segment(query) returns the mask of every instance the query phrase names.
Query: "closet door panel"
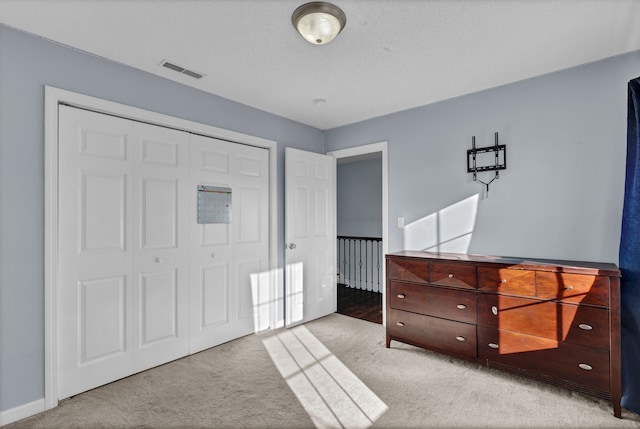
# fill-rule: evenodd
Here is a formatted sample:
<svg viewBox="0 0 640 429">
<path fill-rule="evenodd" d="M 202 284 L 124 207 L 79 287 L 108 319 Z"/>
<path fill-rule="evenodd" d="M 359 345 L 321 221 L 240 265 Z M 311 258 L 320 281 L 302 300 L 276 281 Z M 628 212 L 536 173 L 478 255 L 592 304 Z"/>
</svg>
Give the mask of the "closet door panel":
<svg viewBox="0 0 640 429">
<path fill-rule="evenodd" d="M 59 400 L 186 355 L 188 351 L 188 209 L 184 201 L 188 184 L 188 137 L 187 133 L 61 105 L 59 121 L 59 201 L 59 244 L 58 329 L 59 335 L 58 360 Z"/>
<path fill-rule="evenodd" d="M 208 186 L 232 189 L 231 163 L 233 144 L 202 136 L 192 135 L 190 139 L 190 184 L 188 193 L 190 228 L 190 353 L 194 353 L 233 339 L 233 320 L 234 314 L 232 306 L 236 277 L 236 273 L 232 266 L 232 246 L 231 223 L 198 223 L 197 207 L 198 203 L 198 186 Z M 234 217 L 233 196 L 232 192 L 232 223 Z"/>
<path fill-rule="evenodd" d="M 60 105 L 59 135 L 58 196 L 59 217 L 57 314 L 58 342 L 58 398 L 62 399 L 129 375 L 133 368 L 132 317 L 133 278 L 132 271 L 132 219 L 131 215 L 132 193 L 133 127 L 130 121 Z"/>
<path fill-rule="evenodd" d="M 244 145 L 236 145 L 233 149 L 232 166 L 234 201 L 233 205 L 234 213 L 232 228 L 233 245 L 232 247 L 233 263 L 238 274 L 236 281 L 238 293 L 235 305 L 236 310 L 234 332 L 237 337 L 270 328 L 268 315 L 270 291 L 269 276 L 268 223 L 269 203 L 268 150 Z"/>
<path fill-rule="evenodd" d="M 187 133 L 163 127 L 134 122 L 133 209 L 135 246 L 133 272 L 136 279 L 134 294 L 135 318 L 136 327 L 134 331 L 134 368 L 137 372 L 187 355 L 189 339 L 189 289 L 188 276 L 189 256 L 188 233 L 188 208 L 184 200 L 188 189 L 189 167 L 189 138 Z"/>
<path fill-rule="evenodd" d="M 228 142 L 192 134 L 190 147 L 191 167 L 191 242 L 191 330 L 190 349 L 192 353 L 269 327 L 269 307 L 270 287 L 268 271 L 268 225 L 269 201 L 268 150 Z M 231 213 L 229 222 L 197 223 L 198 186 L 207 186 L 226 189 L 231 195 Z"/>
</svg>

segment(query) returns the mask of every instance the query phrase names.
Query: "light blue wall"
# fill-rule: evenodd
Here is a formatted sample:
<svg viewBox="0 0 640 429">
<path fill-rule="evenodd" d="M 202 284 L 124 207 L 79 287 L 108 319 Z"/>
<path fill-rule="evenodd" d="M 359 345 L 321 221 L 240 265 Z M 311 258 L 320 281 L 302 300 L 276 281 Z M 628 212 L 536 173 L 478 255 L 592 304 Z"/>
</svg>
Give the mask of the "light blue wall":
<svg viewBox="0 0 640 429">
<path fill-rule="evenodd" d="M 328 151 L 382 141 L 389 144 L 389 250 L 403 249 L 407 240 L 414 246 L 458 246 L 468 239 L 468 252 L 477 253 L 617 262 L 624 183 L 626 132 L 626 83 L 640 74 L 640 53 L 634 53 L 324 132 L 324 150 Z M 323 133 L 315 129 L 118 64 L 72 50 L 0 25 L 0 412 L 42 398 L 44 393 L 44 85 L 49 85 L 198 122 L 278 141 L 279 156 L 278 189 L 283 196 L 283 152 L 286 145 L 316 152 L 323 152 Z M 466 172 L 465 157 L 473 134 L 481 146 L 492 144 L 495 130 L 508 148 L 508 168 L 490 188 L 489 198 L 480 198 L 481 187 Z M 279 231 L 284 231 L 282 198 L 278 208 Z M 401 215 L 412 228 L 398 229 L 395 221 Z M 280 266 L 283 260 L 282 237 L 278 243 Z M 405 241 L 405 230 L 415 231 Z"/>
<path fill-rule="evenodd" d="M 279 231 L 284 231 L 283 213 L 284 147 L 289 146 L 315 152 L 323 152 L 323 133 L 319 130 L 218 97 L 141 71 L 76 51 L 0 25 L 0 412 L 43 398 L 44 390 L 44 86 L 48 85 L 226 129 L 278 141 Z M 280 267 L 285 256 L 281 237 L 278 244 Z"/>
<path fill-rule="evenodd" d="M 407 248 L 462 251 L 471 253 L 611 262 L 617 263 L 623 198 L 626 149 L 627 82 L 640 74 L 640 52 L 625 55 L 342 127 L 325 132 L 325 150 L 330 151 L 381 141 L 388 141 L 389 183 L 389 251 Z M 507 145 L 508 168 L 490 187 L 488 198 L 482 196 L 482 188 L 466 171 L 466 152 L 471 146 L 471 136 L 476 135 L 478 147 L 493 145 L 494 131 L 500 132 L 500 142 Z M 396 226 L 397 217 L 404 217 L 407 228 L 401 229 Z M 482 181 L 490 179 L 490 173 L 480 174 Z"/>
<path fill-rule="evenodd" d="M 382 237 L 382 164 L 381 159 L 343 163 L 337 166 L 337 234 L 344 236 L 373 237 Z"/>
</svg>

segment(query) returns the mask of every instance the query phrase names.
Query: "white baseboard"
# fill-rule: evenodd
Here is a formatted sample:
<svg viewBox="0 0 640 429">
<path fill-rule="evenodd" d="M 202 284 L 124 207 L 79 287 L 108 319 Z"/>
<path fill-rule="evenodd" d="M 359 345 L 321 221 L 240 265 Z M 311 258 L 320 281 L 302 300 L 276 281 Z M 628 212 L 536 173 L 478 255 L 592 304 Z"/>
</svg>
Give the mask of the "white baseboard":
<svg viewBox="0 0 640 429">
<path fill-rule="evenodd" d="M 5 411 L 0 411 L 0 426 L 6 425 L 31 416 L 39 413 L 45 411 L 45 399 L 40 399 Z"/>
</svg>

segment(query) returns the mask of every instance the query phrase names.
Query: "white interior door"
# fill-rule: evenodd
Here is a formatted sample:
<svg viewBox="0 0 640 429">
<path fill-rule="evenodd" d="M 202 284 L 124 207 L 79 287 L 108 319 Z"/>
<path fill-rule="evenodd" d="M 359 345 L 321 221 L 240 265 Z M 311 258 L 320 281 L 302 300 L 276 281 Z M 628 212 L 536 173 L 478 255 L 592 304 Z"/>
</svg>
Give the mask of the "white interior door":
<svg viewBox="0 0 640 429">
<path fill-rule="evenodd" d="M 189 192 L 191 203 L 191 252 L 190 273 L 191 277 L 190 352 L 193 353 L 269 327 L 269 279 L 268 275 L 269 259 L 269 175 L 268 150 L 227 142 L 203 136 L 191 135 L 191 188 Z M 228 188 L 231 192 L 231 223 L 197 223 L 197 189 L 199 185 L 221 188 Z"/>
<path fill-rule="evenodd" d="M 301 323 L 321 317 L 336 311 L 336 304 L 335 253 L 335 158 L 328 156 L 286 147 L 285 152 L 285 274 L 286 324 L 291 325 Z"/>
<path fill-rule="evenodd" d="M 61 399 L 188 354 L 188 258 L 187 207 L 182 200 L 188 183 L 188 135 L 177 131 L 60 105 L 59 136 L 59 196 L 58 371 L 58 394 Z"/>
</svg>

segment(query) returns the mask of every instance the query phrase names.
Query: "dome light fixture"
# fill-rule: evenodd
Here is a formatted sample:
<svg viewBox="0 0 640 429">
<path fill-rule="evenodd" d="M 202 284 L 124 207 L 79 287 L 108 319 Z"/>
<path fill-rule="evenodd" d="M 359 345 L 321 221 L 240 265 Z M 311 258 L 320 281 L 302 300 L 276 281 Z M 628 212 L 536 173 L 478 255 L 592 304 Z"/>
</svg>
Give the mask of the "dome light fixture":
<svg viewBox="0 0 640 429">
<path fill-rule="evenodd" d="M 300 6 L 292 13 L 292 24 L 301 35 L 310 43 L 320 45 L 329 43 L 340 33 L 346 24 L 346 15 L 339 7 L 327 2 L 310 2 Z"/>
</svg>

